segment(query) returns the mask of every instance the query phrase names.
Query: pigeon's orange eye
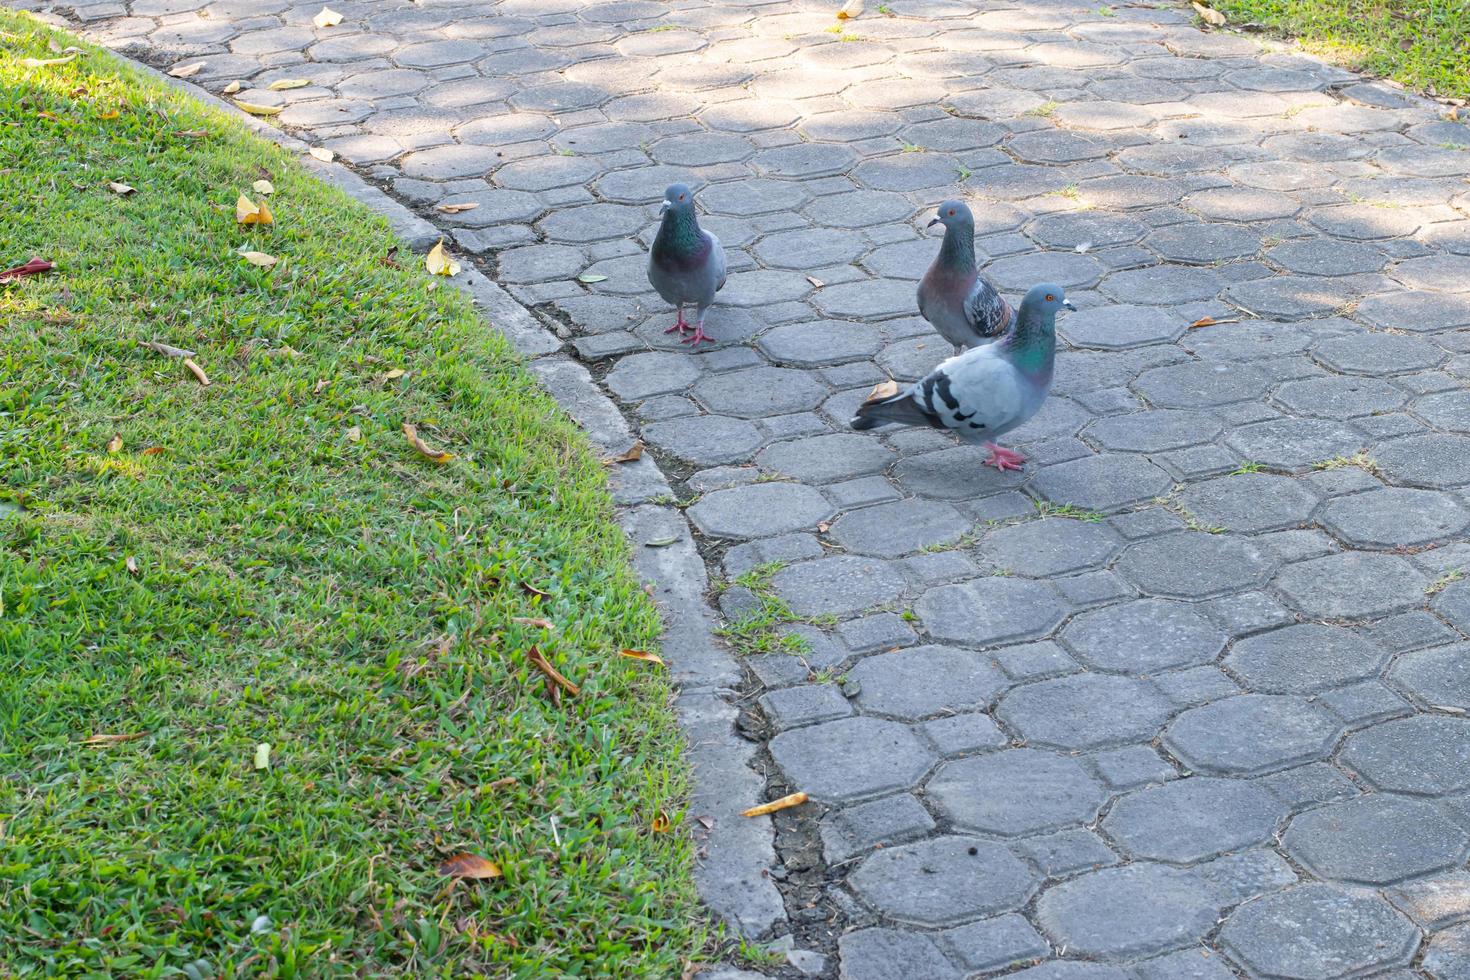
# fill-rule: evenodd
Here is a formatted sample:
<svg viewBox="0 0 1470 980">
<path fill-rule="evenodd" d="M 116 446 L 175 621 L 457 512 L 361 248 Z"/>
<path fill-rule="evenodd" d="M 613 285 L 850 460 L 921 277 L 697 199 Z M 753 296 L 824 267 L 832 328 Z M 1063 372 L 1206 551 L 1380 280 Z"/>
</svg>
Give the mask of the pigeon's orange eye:
<svg viewBox="0 0 1470 980">
<path fill-rule="evenodd" d="M 684 194 L 680 194 L 678 198 L 681 201 L 685 199 L 685 195 Z"/>
<path fill-rule="evenodd" d="M 1055 297 L 1051 294 L 1049 294 L 1044 298 L 1049 302 L 1054 301 Z"/>
<path fill-rule="evenodd" d="M 954 216 L 956 213 L 954 209 L 950 209 L 948 212 L 948 216 Z"/>
</svg>

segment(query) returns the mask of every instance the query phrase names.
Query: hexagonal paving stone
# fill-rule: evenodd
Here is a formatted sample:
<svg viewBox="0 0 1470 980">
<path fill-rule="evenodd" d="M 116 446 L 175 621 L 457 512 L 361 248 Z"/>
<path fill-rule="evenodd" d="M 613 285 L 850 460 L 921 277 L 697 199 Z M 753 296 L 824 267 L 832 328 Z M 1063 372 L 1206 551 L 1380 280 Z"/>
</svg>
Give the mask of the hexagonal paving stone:
<svg viewBox="0 0 1470 980">
<path fill-rule="evenodd" d="M 1104 869 L 1084 875 L 1048 889 L 1037 903 L 1037 921 L 1057 944 L 1072 954 L 1110 959 L 1129 959 L 1156 953 L 1200 940 L 1214 928 L 1220 905 L 1209 884 L 1190 872 L 1155 864 L 1139 863 L 1125 867 Z"/>
<path fill-rule="evenodd" d="M 1365 974 L 1376 967 L 1408 963 L 1419 943 L 1419 934 L 1410 921 L 1378 898 L 1312 882 L 1242 904 L 1230 914 L 1218 937 L 1225 949 L 1260 975 L 1308 980 L 1334 980 L 1339 977 Z"/>
<path fill-rule="evenodd" d="M 1292 625 L 1237 641 L 1224 663 L 1252 689 L 1270 693 L 1305 694 L 1340 686 L 1349 682 L 1376 676 L 1388 658 L 1388 652 L 1376 644 L 1347 629 L 1314 623 Z"/>
<path fill-rule="evenodd" d="M 1217 478 L 1188 486 L 1180 493 L 1180 504 L 1202 524 L 1249 534 L 1302 526 L 1309 520 L 1318 503 L 1317 498 L 1299 481 L 1287 477 L 1256 473 L 1241 473 Z"/>
<path fill-rule="evenodd" d="M 1437 614 L 1465 633 L 1470 634 L 1470 580 L 1454 582 L 1443 589 L 1432 601 L 1431 606 Z"/>
<path fill-rule="evenodd" d="M 1143 305 L 1170 305 L 1214 299 L 1224 284 L 1215 270 L 1180 266 L 1156 266 L 1113 273 L 1106 278 L 1100 287 L 1100 291 L 1121 303 L 1135 303 Z"/>
<path fill-rule="evenodd" d="M 1419 333 L 1429 333 L 1470 325 L 1470 296 L 1422 290 L 1408 291 L 1371 296 L 1358 303 L 1357 315 L 1371 325 L 1384 329 L 1396 329 Z"/>
<path fill-rule="evenodd" d="M 1422 605 L 1429 578 L 1401 557 L 1383 554 L 1348 552 L 1308 560 L 1287 566 L 1278 573 L 1274 583 L 1292 605 L 1309 618 L 1334 620 L 1371 618 Z"/>
<path fill-rule="evenodd" d="M 824 484 L 882 471 L 894 458 L 894 453 L 877 440 L 853 433 L 823 435 L 777 443 L 767 447 L 757 457 L 758 464 L 766 469 L 805 483 Z"/>
<path fill-rule="evenodd" d="M 1418 715 L 1413 717 L 1387 721 L 1348 736 L 1339 760 L 1381 790 L 1423 795 L 1441 795 L 1470 788 L 1470 718 Z"/>
<path fill-rule="evenodd" d="M 1180 410 L 1160 409 L 1104 418 L 1091 423 L 1084 435 L 1103 449 L 1128 452 L 1156 453 L 1210 443 L 1222 433 L 1222 425 L 1212 417 L 1203 413 Z"/>
<path fill-rule="evenodd" d="M 930 636 L 938 640 L 954 642 L 970 647 L 1041 637 L 1060 623 L 1065 611 L 1062 601 L 1050 585 L 1035 581 L 995 577 L 928 590 L 914 607 Z"/>
<path fill-rule="evenodd" d="M 944 836 L 917 843 L 886 848 L 870 856 L 847 880 L 854 891 L 874 908 L 898 921 L 927 926 L 946 925 L 1021 907 L 1038 885 L 1035 874 L 1006 848 L 996 843 L 958 836 Z"/>
<path fill-rule="evenodd" d="M 1305 241 L 1297 241 L 1271 248 L 1266 254 L 1267 258 L 1288 271 L 1305 275 L 1336 276 L 1377 272 L 1386 264 L 1387 258 L 1379 249 L 1367 244 L 1323 238 Z"/>
<path fill-rule="evenodd" d="M 1222 187 L 1191 194 L 1183 202 L 1184 206 L 1214 220 L 1228 221 L 1259 222 L 1290 217 L 1300 209 L 1301 205 L 1288 195 L 1260 188 L 1242 187 Z"/>
<path fill-rule="evenodd" d="M 1182 531 L 1137 543 L 1131 546 L 1117 564 L 1117 570 L 1147 593 L 1160 596 L 1196 599 L 1225 594 L 1263 584 L 1270 570 L 1270 563 L 1253 544 L 1240 538 L 1195 531 Z"/>
<path fill-rule="evenodd" d="M 1104 270 L 1103 266 L 1094 256 L 1071 253 L 1042 252 L 1013 256 L 992 261 L 985 269 L 986 275 L 999 290 L 1023 291 L 1038 283 L 1049 282 L 1068 288 L 1077 287 L 1095 281 Z"/>
<path fill-rule="evenodd" d="M 934 752 L 908 727 L 897 722 L 868 718 L 847 718 L 780 733 L 768 743 L 772 756 L 790 782 L 821 801 L 853 801 L 907 788 L 915 784 L 935 761 Z"/>
<path fill-rule="evenodd" d="M 771 536 L 812 527 L 833 514 L 833 508 L 817 490 L 803 485 L 782 483 L 764 483 L 719 490 L 704 496 L 688 510 L 689 517 L 703 532 L 712 536 L 742 539 Z"/>
<path fill-rule="evenodd" d="M 1097 669 L 1116 673 L 1141 674 L 1213 662 L 1225 647 L 1227 636 L 1199 614 L 1191 604 L 1159 599 L 1140 599 L 1086 612 L 1073 619 L 1060 633 L 1059 639 L 1084 662 Z"/>
<path fill-rule="evenodd" d="M 1271 380 L 1259 369 L 1247 365 L 1200 362 L 1187 362 L 1152 369 L 1141 374 L 1133 385 L 1153 406 L 1172 408 L 1193 408 L 1227 404 L 1240 401 L 1258 399 L 1265 395 Z"/>
<path fill-rule="evenodd" d="M 934 645 L 929 645 L 865 658 L 847 672 L 849 678 L 858 682 L 861 687 L 857 700 L 864 712 L 915 720 L 944 712 L 972 711 L 985 708 L 1009 683 L 986 657 L 973 651 Z"/>
<path fill-rule="evenodd" d="M 766 440 L 751 422 L 719 416 L 691 416 L 644 425 L 643 436 L 648 443 L 691 463 L 702 466 L 746 461 Z"/>
<path fill-rule="evenodd" d="M 1175 341 L 1188 329 L 1183 319 L 1171 311 L 1152 307 L 1119 304 L 1087 309 L 1065 317 L 1059 321 L 1057 329 L 1068 341 L 1077 346 L 1104 349 L 1120 349 Z"/>
<path fill-rule="evenodd" d="M 831 537 L 851 552 L 884 556 L 896 556 L 911 553 L 927 547 L 953 543 L 963 536 L 972 522 L 947 503 L 918 499 L 906 499 L 851 511 L 837 520 L 830 530 Z"/>
<path fill-rule="evenodd" d="M 842 321 L 818 321 L 783 325 L 760 336 L 756 343 L 768 357 L 779 363 L 805 367 L 816 367 L 870 357 L 882 350 L 883 338 L 880 328 L 871 324 Z"/>
<path fill-rule="evenodd" d="M 1085 245 L 1093 248 L 1137 242 L 1147 232 L 1148 226 L 1134 217 L 1102 211 L 1087 210 L 1074 212 L 1061 212 L 1039 217 L 1029 226 L 1027 233 L 1040 244 L 1047 247 L 1073 249 Z"/>
<path fill-rule="evenodd" d="M 1066 749 L 1096 748 L 1153 738 L 1173 710 L 1172 704 L 1150 682 L 1110 675 L 1083 673 L 1021 686 L 1004 695 L 995 713 L 1031 742 Z"/>
<path fill-rule="evenodd" d="M 1102 524 L 1061 518 L 1047 518 L 1002 527 L 991 531 L 980 544 L 977 552 L 1003 570 L 1028 577 L 1047 577 L 1068 573 L 1103 564 L 1118 551 L 1122 540 L 1114 531 Z"/>
<path fill-rule="evenodd" d="M 1412 409 L 1414 413 L 1436 428 L 1461 433 L 1470 433 L 1470 390 L 1458 390 L 1428 395 L 1417 400 Z"/>
<path fill-rule="evenodd" d="M 1374 447 L 1372 457 L 1389 481 L 1433 489 L 1470 486 L 1470 437 L 1433 433 L 1393 440 Z"/>
<path fill-rule="evenodd" d="M 1375 378 L 1333 376 L 1289 382 L 1279 387 L 1274 395 L 1276 401 L 1296 414 L 1340 419 L 1383 414 L 1401 407 L 1409 400 L 1406 393 L 1385 381 Z"/>
<path fill-rule="evenodd" d="M 1253 781 L 1195 776 L 1125 794 L 1113 807 L 1102 823 L 1103 830 L 1133 856 L 1187 864 L 1270 840 L 1284 809 L 1279 801 Z"/>
<path fill-rule="evenodd" d="M 886 980 L 898 973 L 914 972 L 918 975 L 935 980 L 960 980 L 962 975 L 928 934 L 912 931 L 876 927 L 856 930 L 842 935 L 837 942 L 842 965 L 843 980 Z M 725 975 L 747 980 L 737 973 Z"/>
<path fill-rule="evenodd" d="M 1367 548 L 1411 547 L 1431 543 L 1446 543 L 1458 539 L 1470 523 L 1470 511 L 1446 494 L 1433 491 L 1391 487 L 1333 499 L 1323 509 L 1321 520 L 1324 526 L 1350 547 Z"/>
<path fill-rule="evenodd" d="M 1031 486 L 1038 494 L 1051 503 L 1107 512 L 1150 500 L 1167 492 L 1174 482 L 1162 469 L 1140 456 L 1098 455 L 1044 467 L 1032 478 Z"/>
<path fill-rule="evenodd" d="M 1203 772 L 1249 775 L 1264 773 L 1328 756 L 1341 726 L 1315 703 L 1302 697 L 1244 694 L 1186 710 L 1168 726 L 1163 741 L 1186 765 Z"/>
<path fill-rule="evenodd" d="M 1390 671 L 1390 678 L 1402 688 L 1431 706 L 1456 708 L 1470 712 L 1470 643 L 1458 643 L 1403 655 Z"/>
<path fill-rule="evenodd" d="M 605 379 L 606 385 L 623 401 L 634 401 L 665 393 L 682 392 L 700 376 L 702 368 L 700 361 L 691 355 L 681 353 L 647 352 L 621 358 Z"/>
<path fill-rule="evenodd" d="M 694 386 L 694 395 L 713 412 L 744 418 L 761 418 L 815 409 L 831 392 L 807 371 L 769 367 L 758 367 L 746 370 L 722 373 L 705 378 Z"/>
<path fill-rule="evenodd" d="M 1030 749 L 1011 749 L 943 764 L 926 786 L 925 794 L 956 829 L 1007 836 L 1025 836 L 1092 822 L 1106 796 L 1105 790 L 1072 757 Z"/>
<path fill-rule="evenodd" d="M 841 615 L 896 601 L 904 593 L 905 579 L 892 563 L 872 558 L 839 555 L 782 568 L 772 579 L 772 587 L 799 616 Z"/>
<path fill-rule="evenodd" d="M 1225 442 L 1250 461 L 1277 469 L 1297 472 L 1317 463 L 1354 456 L 1368 442 L 1361 434 L 1346 423 L 1322 419 L 1283 418 L 1240 427 L 1227 432 Z"/>
<path fill-rule="evenodd" d="M 1426 802 L 1387 794 L 1374 794 L 1312 810 L 1294 818 L 1282 841 L 1288 853 L 1324 878 L 1374 885 L 1385 885 L 1460 864 L 1470 849 L 1470 835 Z"/>
</svg>

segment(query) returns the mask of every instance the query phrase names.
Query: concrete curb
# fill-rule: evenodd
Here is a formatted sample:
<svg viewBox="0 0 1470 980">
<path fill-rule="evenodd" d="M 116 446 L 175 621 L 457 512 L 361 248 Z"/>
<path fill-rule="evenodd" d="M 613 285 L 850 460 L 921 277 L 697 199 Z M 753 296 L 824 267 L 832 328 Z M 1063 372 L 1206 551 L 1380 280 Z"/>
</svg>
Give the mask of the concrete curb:
<svg viewBox="0 0 1470 980">
<path fill-rule="evenodd" d="M 772 823 L 742 818 L 739 812 L 763 799 L 765 779 L 750 766 L 759 747 L 736 734 L 737 708 L 729 701 L 742 675 L 733 653 L 715 638 L 716 615 L 704 598 L 709 579 L 687 520 L 679 508 L 653 502 L 673 495 L 667 478 L 647 455 L 635 463 L 618 465 L 610 473 L 610 486 L 639 576 L 652 585 L 665 627 L 661 646 L 677 688 L 675 708 L 684 733 L 693 786 L 690 815 L 709 819 L 711 827 L 693 823 L 699 853 L 694 876 L 701 899 L 736 933 L 751 940 L 765 936 L 787 916 L 780 893 L 766 873 L 775 860 Z M 605 455 L 624 452 L 636 437 L 616 405 L 600 390 L 585 367 L 560 351 L 564 343 L 503 289 L 467 263 L 464 272 L 448 281 L 470 297 L 492 328 L 506 336 L 542 384 Z M 295 153 L 309 172 L 378 213 L 410 248 L 422 253 L 444 236 L 439 229 L 342 164 L 321 162 L 307 153 L 310 145 L 243 111 L 190 82 L 170 76 L 96 40 L 83 27 L 53 14 L 41 18 L 79 35 L 118 56 L 138 70 L 201 103 L 234 116 L 259 135 Z M 674 543 L 650 548 L 645 543 L 671 537 Z"/>
</svg>

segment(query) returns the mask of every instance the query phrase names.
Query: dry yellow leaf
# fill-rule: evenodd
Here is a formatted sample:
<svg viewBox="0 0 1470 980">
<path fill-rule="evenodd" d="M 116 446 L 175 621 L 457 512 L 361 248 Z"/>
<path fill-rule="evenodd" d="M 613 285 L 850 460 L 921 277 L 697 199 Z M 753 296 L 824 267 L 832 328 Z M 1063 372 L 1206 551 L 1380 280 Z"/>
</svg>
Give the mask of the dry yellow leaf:
<svg viewBox="0 0 1470 980">
<path fill-rule="evenodd" d="M 839 10 L 837 14 L 838 20 L 844 20 L 858 17 L 863 12 L 863 0 L 848 0 Z"/>
<path fill-rule="evenodd" d="M 129 573 L 135 576 L 139 574 L 139 565 L 135 556 L 130 555 L 125 557 L 125 567 Z"/>
<path fill-rule="evenodd" d="M 120 435 L 115 434 L 107 444 L 107 452 L 110 454 L 116 454 L 123 448 L 123 441 Z"/>
<path fill-rule="evenodd" d="M 263 199 L 258 206 L 242 193 L 237 199 L 236 210 L 236 218 L 238 223 L 242 225 L 250 225 L 254 224 L 265 225 L 273 224 L 273 216 Z"/>
<path fill-rule="evenodd" d="M 296 89 L 306 87 L 312 83 L 307 79 L 282 79 L 273 82 L 268 85 L 268 89 L 272 91 L 283 91 Z"/>
<path fill-rule="evenodd" d="M 239 253 L 245 260 L 258 267 L 267 268 L 274 266 L 278 262 L 277 258 L 265 253 L 257 251 L 244 251 Z"/>
<path fill-rule="evenodd" d="M 239 92 L 242 86 L 238 79 L 227 84 L 223 90 L 223 93 L 227 95 L 233 95 Z"/>
<path fill-rule="evenodd" d="M 20 60 L 19 64 L 23 67 L 30 68 L 36 68 L 56 66 L 66 64 L 74 60 L 78 57 L 79 52 L 74 52 L 63 57 L 50 59 L 25 58 Z"/>
<path fill-rule="evenodd" d="M 110 190 L 120 196 L 125 196 L 134 193 L 135 188 L 123 183 L 113 181 L 109 181 L 107 185 Z"/>
<path fill-rule="evenodd" d="M 650 825 L 650 829 L 656 833 L 668 833 L 672 827 L 672 822 L 665 812 L 661 811 L 654 817 Z"/>
<path fill-rule="evenodd" d="M 808 794 L 799 791 L 762 805 L 756 806 L 743 811 L 742 815 L 746 817 L 752 817 L 764 815 L 803 804 L 808 801 Z"/>
<path fill-rule="evenodd" d="M 428 272 L 434 275 L 449 276 L 457 275 L 461 270 L 460 265 L 445 252 L 443 238 L 432 248 L 426 257 L 425 264 Z"/>
<path fill-rule="evenodd" d="M 551 622 L 543 618 L 531 617 L 513 617 L 511 622 L 521 625 L 533 626 L 542 629 L 553 630 L 557 627 Z"/>
<path fill-rule="evenodd" d="M 201 62 L 191 63 L 191 64 L 175 66 L 168 71 L 168 74 L 173 77 L 183 79 L 191 77 L 199 72 L 205 67 L 205 63 Z"/>
<path fill-rule="evenodd" d="M 609 458 L 606 462 L 614 464 L 634 462 L 638 460 L 642 457 L 645 447 L 643 441 L 639 440 L 634 442 L 630 448 L 623 453 L 617 456 Z"/>
<path fill-rule="evenodd" d="M 475 209 L 479 207 L 479 203 L 473 202 L 465 202 L 467 203 L 449 204 L 441 204 L 437 206 L 436 210 L 449 214 L 455 214 Z"/>
<path fill-rule="evenodd" d="M 333 151 L 320 147 L 312 147 L 308 152 L 314 158 L 322 162 L 329 163 L 333 161 L 336 155 Z"/>
<path fill-rule="evenodd" d="M 274 193 L 275 189 L 273 185 L 269 180 L 259 179 L 252 183 L 252 189 L 257 193 L 263 195 L 269 195 Z"/>
<path fill-rule="evenodd" d="M 454 458 L 454 454 L 445 451 L 432 448 L 419 437 L 416 426 L 406 422 L 402 426 L 402 431 L 414 449 L 425 458 L 437 463 L 445 463 Z"/>
<path fill-rule="evenodd" d="M 1227 19 L 1225 15 L 1198 2 L 1193 2 L 1192 6 L 1201 19 L 1212 26 L 1221 27 L 1227 25 Z"/>
<path fill-rule="evenodd" d="M 97 118 L 100 120 L 110 120 L 118 118 L 120 115 L 120 111 L 113 109 L 98 113 Z"/>
<path fill-rule="evenodd" d="M 502 877 L 502 871 L 498 865 L 478 855 L 467 853 L 461 853 L 447 859 L 437 867 L 440 874 L 449 877 L 467 879 L 492 879 Z"/>
<path fill-rule="evenodd" d="M 362 432 L 360 427 L 356 426 L 352 426 L 346 430 L 346 436 L 349 441 L 355 443 L 361 442 L 362 438 Z"/>
<path fill-rule="evenodd" d="M 556 687 L 567 692 L 571 697 L 580 694 L 580 688 L 554 668 L 537 647 L 532 646 L 526 656 Z"/>
<path fill-rule="evenodd" d="M 334 11 L 327 7 L 323 7 L 321 11 L 313 18 L 313 22 L 317 28 L 325 28 L 339 25 L 343 19 L 343 15 Z"/>
<path fill-rule="evenodd" d="M 652 653 L 646 651 L 631 649 L 621 649 L 619 655 L 625 658 L 656 664 L 662 666 L 666 664 L 660 657 Z"/>
<path fill-rule="evenodd" d="M 193 374 L 201 386 L 208 387 L 212 383 L 204 371 L 196 362 L 189 358 L 185 358 L 183 362 L 184 366 Z"/>
<path fill-rule="evenodd" d="M 234 101 L 237 106 L 249 114 L 260 116 L 273 116 L 278 114 L 282 111 L 282 107 L 276 106 L 268 106 L 249 102 L 237 99 Z"/>
<path fill-rule="evenodd" d="M 892 397 L 899 393 L 899 388 L 896 382 L 889 380 L 875 385 L 867 397 L 865 401 L 870 402 L 884 399 Z"/>
<path fill-rule="evenodd" d="M 125 734 L 101 734 L 88 737 L 81 744 L 87 747 L 104 747 L 133 741 L 146 737 L 146 732 Z"/>
</svg>

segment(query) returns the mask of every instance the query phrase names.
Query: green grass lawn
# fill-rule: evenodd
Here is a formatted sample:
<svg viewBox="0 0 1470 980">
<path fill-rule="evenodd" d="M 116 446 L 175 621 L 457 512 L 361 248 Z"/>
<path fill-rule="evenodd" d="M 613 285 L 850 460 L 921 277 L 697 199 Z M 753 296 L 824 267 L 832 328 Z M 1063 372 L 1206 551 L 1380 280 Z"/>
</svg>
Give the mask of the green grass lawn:
<svg viewBox="0 0 1470 980">
<path fill-rule="evenodd" d="M 1301 38 L 1306 47 L 1355 69 L 1396 80 L 1412 88 L 1447 97 L 1470 98 L 1470 4 L 1460 0 L 1211 0 L 1207 5 L 1227 15 L 1232 24 L 1259 23 Z"/>
<path fill-rule="evenodd" d="M 598 462 L 579 433 L 455 290 L 400 251 L 383 223 L 231 119 L 197 105 L 94 50 L 55 66 L 73 40 L 18 14 L 0 14 L 0 268 L 41 256 L 57 271 L 0 289 L 0 976 L 314 976 L 675 977 L 708 936 L 690 885 L 691 848 L 680 817 L 686 786 L 667 680 L 657 667 L 617 656 L 655 641 L 657 614 L 630 570 Z M 237 227 L 235 199 L 261 177 L 274 182 L 274 226 Z M 435 870 L 444 858 L 464 850 L 500 864 L 503 879 L 451 882 Z M 582 691 L 554 705 L 526 653 L 535 643 Z M 146 339 L 190 349 L 213 383 L 205 388 L 179 361 L 138 345 Z M 406 421 L 455 458 L 440 465 L 417 454 L 400 429 Z M 269 270 L 243 260 L 242 248 L 278 257 Z M 259 743 L 271 744 L 268 769 L 253 765 Z M 555 630 L 515 620 L 545 617 Z"/>
</svg>

